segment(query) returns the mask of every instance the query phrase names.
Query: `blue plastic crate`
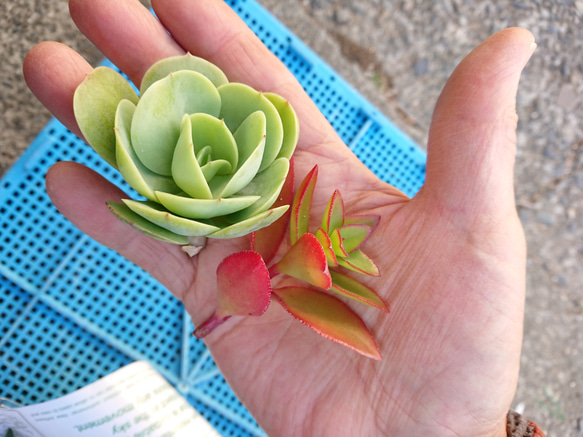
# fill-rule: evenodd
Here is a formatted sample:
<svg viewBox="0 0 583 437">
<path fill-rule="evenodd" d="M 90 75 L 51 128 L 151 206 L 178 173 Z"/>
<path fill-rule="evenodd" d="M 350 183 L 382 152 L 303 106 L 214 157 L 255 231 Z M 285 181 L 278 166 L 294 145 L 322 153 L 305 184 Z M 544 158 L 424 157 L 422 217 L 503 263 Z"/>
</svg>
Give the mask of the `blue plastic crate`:
<svg viewBox="0 0 583 437">
<path fill-rule="evenodd" d="M 202 342 L 191 336 L 193 327 L 180 302 L 144 271 L 81 233 L 56 211 L 45 192 L 44 176 L 51 165 L 60 160 L 73 160 L 89 166 L 128 192 L 127 184 L 87 146 L 53 118 L 20 159 L 6 174 L 0 183 L 0 396 L 24 405 L 45 401 L 71 392 L 135 360 L 148 360 L 225 436 L 263 435 L 262 431 L 230 390 Z M 230 0 L 229 4 L 274 53 L 287 65 L 345 142 L 363 162 L 383 180 L 392 184 L 410 196 L 414 195 L 425 181 L 425 153 L 355 91 L 304 44 L 253 0 Z"/>
</svg>

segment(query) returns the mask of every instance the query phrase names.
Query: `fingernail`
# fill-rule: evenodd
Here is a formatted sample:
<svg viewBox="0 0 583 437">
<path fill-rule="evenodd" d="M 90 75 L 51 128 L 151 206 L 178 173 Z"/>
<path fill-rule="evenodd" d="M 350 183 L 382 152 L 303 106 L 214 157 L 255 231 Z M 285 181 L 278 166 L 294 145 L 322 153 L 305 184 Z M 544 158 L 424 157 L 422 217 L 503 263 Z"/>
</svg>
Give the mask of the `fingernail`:
<svg viewBox="0 0 583 437">
<path fill-rule="evenodd" d="M 537 48 L 537 44 L 534 42 L 532 42 L 529 49 L 528 55 L 527 55 L 525 63 L 527 63 L 530 59 L 532 55 L 536 49 Z"/>
</svg>

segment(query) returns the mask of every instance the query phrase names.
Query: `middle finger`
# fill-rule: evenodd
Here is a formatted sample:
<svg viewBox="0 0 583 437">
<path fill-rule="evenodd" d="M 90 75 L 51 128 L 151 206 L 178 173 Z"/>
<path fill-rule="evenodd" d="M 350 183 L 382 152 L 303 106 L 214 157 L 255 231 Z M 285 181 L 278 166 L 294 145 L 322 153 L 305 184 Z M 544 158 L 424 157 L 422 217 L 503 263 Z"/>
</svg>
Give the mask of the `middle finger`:
<svg viewBox="0 0 583 437">
<path fill-rule="evenodd" d="M 140 3 L 136 0 L 113 1 L 107 0 L 70 0 L 69 7 L 71 16 L 78 27 L 100 50 L 104 55 L 121 69 L 138 87 L 146 70 L 155 62 L 165 57 L 184 54 L 184 50 L 168 33 L 156 18 Z"/>
</svg>

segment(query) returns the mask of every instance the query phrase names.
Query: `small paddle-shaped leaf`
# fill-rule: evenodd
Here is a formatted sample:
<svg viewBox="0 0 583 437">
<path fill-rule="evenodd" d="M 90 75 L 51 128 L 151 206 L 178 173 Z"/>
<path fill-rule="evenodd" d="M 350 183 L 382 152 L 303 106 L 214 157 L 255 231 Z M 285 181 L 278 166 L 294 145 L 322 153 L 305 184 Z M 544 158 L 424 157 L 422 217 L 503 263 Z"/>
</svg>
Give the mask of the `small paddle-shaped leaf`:
<svg viewBox="0 0 583 437">
<path fill-rule="evenodd" d="M 284 238 L 290 215 L 289 209 L 284 215 L 271 225 L 254 232 L 251 235 L 251 249 L 261 255 L 267 265 L 269 264 L 275 256 Z M 277 207 L 285 205 L 290 205 L 293 199 L 294 168 L 293 157 L 290 161 L 290 167 L 288 174 L 278 198 L 272 206 Z"/>
<path fill-rule="evenodd" d="M 300 287 L 285 287 L 272 290 L 273 294 L 278 302 L 294 317 L 324 337 L 344 345 L 368 357 L 378 360 L 382 359 L 378 346 L 361 318 L 344 303 L 335 297 L 321 291 Z"/>
<path fill-rule="evenodd" d="M 308 232 L 309 218 L 312 196 L 317 179 L 318 169 L 317 164 L 303 180 L 298 189 L 294 198 L 291 210 L 290 229 L 290 244 L 294 245 L 302 235 Z"/>
<path fill-rule="evenodd" d="M 242 251 L 229 256 L 220 263 L 217 269 L 217 308 L 214 314 L 194 330 L 194 335 L 201 338 L 207 335 L 215 328 L 234 315 L 249 315 L 258 316 L 263 314 L 267 309 L 271 300 L 271 284 L 268 270 L 260 255 L 252 251 Z"/>
<path fill-rule="evenodd" d="M 333 283 L 331 289 L 333 291 L 350 298 L 378 308 L 389 313 L 389 309 L 386 304 L 374 290 L 356 280 L 338 272 L 330 271 Z"/>
<path fill-rule="evenodd" d="M 325 210 L 322 221 L 322 227 L 323 231 L 329 235 L 337 228 L 343 226 L 344 222 L 344 204 L 339 190 L 336 190 L 333 194 Z"/>
<path fill-rule="evenodd" d="M 269 270 L 271 277 L 275 276 L 282 273 L 287 275 L 304 281 L 316 286 L 328 290 L 332 284 L 325 253 L 323 247 L 315 236 L 305 232 L 277 264 L 273 265 Z"/>
</svg>

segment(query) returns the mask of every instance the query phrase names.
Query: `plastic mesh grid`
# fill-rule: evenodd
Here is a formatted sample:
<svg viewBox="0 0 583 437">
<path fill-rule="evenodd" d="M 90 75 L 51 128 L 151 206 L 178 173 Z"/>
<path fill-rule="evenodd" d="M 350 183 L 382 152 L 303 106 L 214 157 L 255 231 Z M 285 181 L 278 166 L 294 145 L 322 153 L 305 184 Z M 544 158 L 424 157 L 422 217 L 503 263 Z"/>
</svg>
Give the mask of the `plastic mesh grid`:
<svg viewBox="0 0 583 437">
<path fill-rule="evenodd" d="M 45 192 L 44 177 L 49 167 L 58 160 L 73 160 L 89 166 L 126 191 L 130 191 L 125 182 L 86 145 L 53 119 L 0 183 L 0 395 L 24 405 L 44 401 L 74 391 L 134 360 L 147 359 L 172 383 L 184 392 L 186 398 L 225 436 L 264 435 L 252 418 L 230 390 L 202 342 L 189 335 L 193 328 L 180 302 L 145 272 L 82 234 L 56 211 Z M 424 182 L 425 154 L 358 94 L 308 48 L 255 2 L 250 0 L 229 0 L 229 4 L 264 42 L 290 69 L 341 137 L 364 163 L 381 178 L 413 196 Z"/>
</svg>

